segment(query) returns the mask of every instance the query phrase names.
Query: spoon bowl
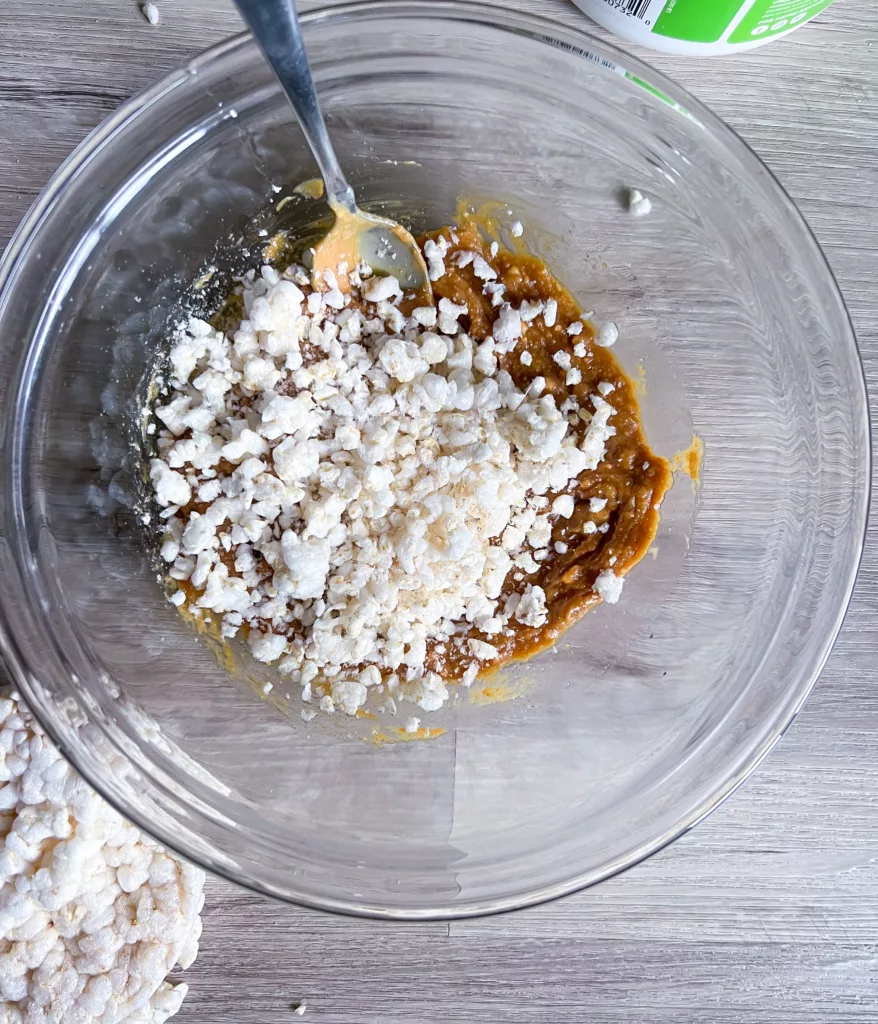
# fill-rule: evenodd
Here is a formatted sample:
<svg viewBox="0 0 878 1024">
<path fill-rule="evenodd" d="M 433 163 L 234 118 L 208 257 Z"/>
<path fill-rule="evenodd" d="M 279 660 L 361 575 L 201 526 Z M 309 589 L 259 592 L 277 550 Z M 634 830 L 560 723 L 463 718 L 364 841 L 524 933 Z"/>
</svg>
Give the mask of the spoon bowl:
<svg viewBox="0 0 878 1024">
<path fill-rule="evenodd" d="M 349 290 L 348 271 L 361 263 L 367 264 L 374 274 L 394 277 L 407 297 L 417 305 L 433 305 L 433 298 L 426 264 L 415 239 L 402 225 L 389 219 L 366 213 L 354 205 L 352 209 L 333 205 L 335 221 L 325 236 L 315 247 L 312 266 L 312 279 L 319 288 L 327 281 L 326 271 L 335 275 L 339 288 L 343 291 Z"/>
<path fill-rule="evenodd" d="M 368 214 L 357 207 L 354 193 L 337 160 L 319 103 L 293 0 L 236 0 L 237 6 L 292 105 L 323 177 L 326 199 L 336 218 L 328 233 L 315 248 L 311 277 L 316 288 L 327 289 L 336 284 L 343 291 L 349 290 L 348 272 L 364 262 L 374 274 L 394 277 L 416 305 L 433 305 L 433 297 L 427 267 L 415 239 L 402 225 L 389 219 Z"/>
</svg>

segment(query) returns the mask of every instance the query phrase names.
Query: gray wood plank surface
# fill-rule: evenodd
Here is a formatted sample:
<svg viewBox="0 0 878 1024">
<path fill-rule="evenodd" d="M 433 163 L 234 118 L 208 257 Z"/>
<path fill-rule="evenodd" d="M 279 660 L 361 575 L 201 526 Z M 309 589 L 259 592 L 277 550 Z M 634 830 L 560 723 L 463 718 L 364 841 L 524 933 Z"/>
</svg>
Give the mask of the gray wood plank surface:
<svg viewBox="0 0 878 1024">
<path fill-rule="evenodd" d="M 282 906 L 214 880 L 208 886 L 202 954 L 185 976 L 192 989 L 178 1020 L 183 1024 L 268 1024 L 293 1019 L 292 1006 L 303 997 L 309 1002 L 305 1019 L 334 1024 L 549 1022 L 657 1024 L 810 1024 L 878 1021 L 878 626 L 878 525 L 869 535 L 860 581 L 842 635 L 815 692 L 782 743 L 749 783 L 702 825 L 652 860 L 588 893 L 525 912 L 482 921 L 401 926 L 344 920 Z M 873 395 L 878 393 L 878 6 L 874 0 L 839 0 L 817 22 L 790 39 L 733 59 L 704 61 L 645 55 L 722 115 L 761 155 L 802 208 L 840 280 L 858 334 Z M 0 5 L 0 245 L 61 160 L 115 105 L 202 48 L 239 29 L 239 22 L 227 0 L 158 0 L 163 20 L 155 29 L 142 18 L 135 0 L 1 0 Z M 541 12 L 572 25 L 585 19 L 567 0 L 508 0 L 508 5 Z"/>
</svg>

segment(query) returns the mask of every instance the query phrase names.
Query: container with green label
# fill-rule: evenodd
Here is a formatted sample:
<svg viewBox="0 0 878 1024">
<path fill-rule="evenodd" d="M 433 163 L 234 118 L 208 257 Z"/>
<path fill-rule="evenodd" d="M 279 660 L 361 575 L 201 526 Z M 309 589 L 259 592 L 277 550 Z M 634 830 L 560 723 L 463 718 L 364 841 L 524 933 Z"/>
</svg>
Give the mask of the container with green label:
<svg viewBox="0 0 878 1024">
<path fill-rule="evenodd" d="M 578 6 L 605 28 L 634 43 L 675 54 L 708 55 L 728 54 L 758 46 L 796 30 L 829 6 L 832 0 L 575 0 Z"/>
</svg>

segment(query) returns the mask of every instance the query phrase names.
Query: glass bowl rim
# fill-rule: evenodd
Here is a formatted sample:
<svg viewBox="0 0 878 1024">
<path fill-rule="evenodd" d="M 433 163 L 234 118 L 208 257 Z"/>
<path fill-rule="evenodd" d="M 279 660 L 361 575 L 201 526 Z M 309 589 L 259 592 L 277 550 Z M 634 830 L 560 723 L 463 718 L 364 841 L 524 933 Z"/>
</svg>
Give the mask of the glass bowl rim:
<svg viewBox="0 0 878 1024">
<path fill-rule="evenodd" d="M 88 783 L 124 816 L 178 855 L 244 888 L 300 906 L 357 917 L 410 921 L 453 920 L 506 912 L 543 903 L 583 890 L 630 868 L 663 849 L 705 818 L 744 782 L 776 744 L 797 715 L 823 669 L 842 624 L 853 592 L 865 542 L 871 492 L 871 430 L 865 376 L 854 328 L 833 271 L 807 222 L 770 169 L 735 131 L 685 89 L 641 59 L 580 29 L 540 15 L 502 9 L 476 0 L 357 0 L 349 3 L 316 9 L 301 16 L 302 28 L 348 20 L 379 21 L 401 16 L 462 24 L 478 24 L 493 31 L 527 37 L 548 47 L 560 43 L 569 55 L 571 40 L 582 44 L 582 49 L 638 71 L 641 78 L 696 118 L 700 126 L 732 148 L 749 168 L 763 176 L 763 189 L 791 221 L 811 250 L 802 252 L 801 259 L 822 271 L 837 301 L 858 370 L 851 382 L 862 416 L 856 426 L 864 435 L 863 466 L 865 485 L 852 515 L 855 552 L 847 568 L 843 597 L 812 666 L 802 672 L 789 701 L 766 727 L 758 746 L 687 815 L 662 834 L 597 869 L 541 889 L 475 903 L 424 910 L 381 907 L 282 889 L 222 864 L 217 858 L 191 848 L 175 831 L 151 823 L 108 793 L 81 753 L 66 742 L 58 725 L 41 706 L 30 683 L 27 656 L 18 647 L 10 634 L 6 588 L 0 595 L 0 647 L 6 667 L 41 726 Z M 249 32 L 242 32 L 201 52 L 125 102 L 88 134 L 54 173 L 13 234 L 0 261 L 0 309 L 15 284 L 17 267 L 52 212 L 55 200 L 84 166 L 142 113 L 203 69 L 219 65 L 225 58 L 254 43 Z M 17 402 L 9 399 L 18 381 L 12 381 L 2 404 L 3 419 Z M 99 718 L 92 716 L 88 722 L 107 736 Z M 124 751 L 116 749 L 121 757 L 130 760 Z"/>
</svg>

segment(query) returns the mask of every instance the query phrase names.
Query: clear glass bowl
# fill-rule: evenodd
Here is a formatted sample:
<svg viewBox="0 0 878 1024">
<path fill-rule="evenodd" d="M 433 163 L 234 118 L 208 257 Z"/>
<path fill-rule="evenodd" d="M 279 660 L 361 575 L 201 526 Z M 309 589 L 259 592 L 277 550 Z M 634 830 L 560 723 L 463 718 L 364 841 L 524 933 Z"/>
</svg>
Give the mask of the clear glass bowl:
<svg viewBox="0 0 878 1024">
<path fill-rule="evenodd" d="M 44 725 L 81 772 L 131 819 L 195 862 L 257 890 L 313 907 L 399 918 L 463 916 L 518 907 L 571 892 L 627 867 L 675 838 L 715 807 L 764 756 L 800 707 L 830 650 L 854 582 L 866 519 L 869 459 L 865 389 L 853 333 L 833 277 L 794 205 L 751 151 L 697 101 L 641 62 L 588 36 L 533 17 L 465 4 L 375 2 L 310 14 L 304 28 L 334 140 L 361 198 L 374 208 L 409 209 L 417 227 L 449 221 L 460 196 L 506 201 L 526 226 L 526 237 L 586 306 L 620 325 L 619 357 L 630 373 L 644 376 L 643 413 L 652 445 L 671 457 L 697 434 L 706 445 L 700 489 L 681 476 L 666 501 L 656 552 L 631 574 L 620 605 L 596 609 L 549 651 L 431 718 L 448 732 L 433 741 L 379 744 L 387 724 L 325 718 L 306 726 L 278 690 L 265 700 L 251 668 L 223 665 L 164 600 L 130 500 L 136 485 L 138 385 L 182 296 L 218 240 L 273 220 L 274 185 L 290 186 L 316 173 L 293 118 L 252 41 L 240 36 L 200 57 L 115 113 L 66 162 L 33 208 L 7 251 L 0 273 L 3 652 L 13 675 Z M 652 215 L 634 219 L 619 200 L 626 185 L 652 196 Z"/>
</svg>

